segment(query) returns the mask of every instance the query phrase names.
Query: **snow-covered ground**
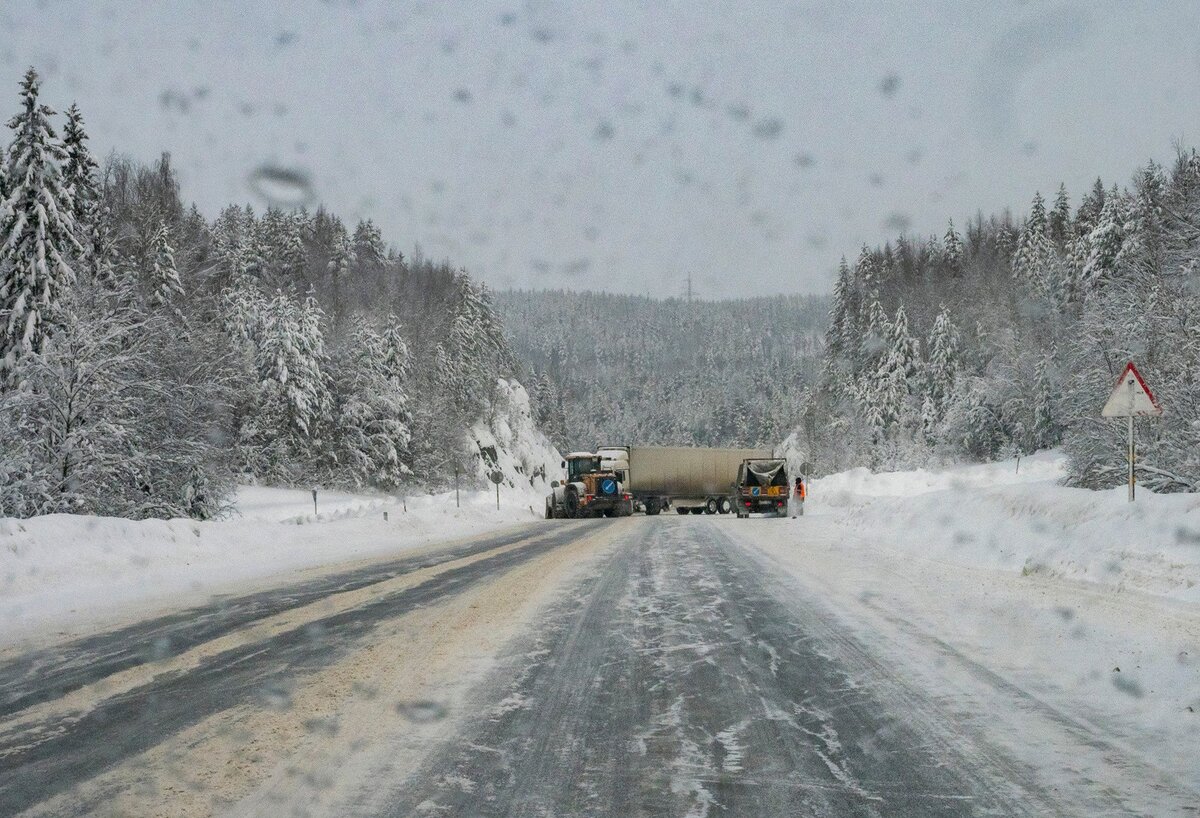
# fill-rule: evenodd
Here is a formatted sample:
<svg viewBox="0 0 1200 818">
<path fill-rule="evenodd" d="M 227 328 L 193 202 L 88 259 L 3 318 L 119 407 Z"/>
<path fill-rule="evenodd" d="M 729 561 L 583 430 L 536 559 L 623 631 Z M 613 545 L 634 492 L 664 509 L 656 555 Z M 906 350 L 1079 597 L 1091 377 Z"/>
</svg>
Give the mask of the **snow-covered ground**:
<svg viewBox="0 0 1200 818">
<path fill-rule="evenodd" d="M 456 493 L 399 495 L 359 494 L 319 488 L 315 510 L 311 489 L 246 486 L 239 488 L 229 520 L 206 522 L 183 519 L 138 521 L 57 514 L 25 520 L 0 518 L 0 645 L 56 628 L 76 632 L 123 616 L 202 601 L 214 593 L 227 593 L 250 583 L 282 579 L 287 574 L 470 536 L 542 517 L 549 480 L 558 475 L 559 455 L 533 423 L 528 394 L 516 380 L 501 380 L 484 416 L 466 436 L 471 450 L 478 452 L 462 482 L 483 482 L 495 470 L 503 475 L 498 501 L 495 488 Z"/>
<path fill-rule="evenodd" d="M 1126 488 L 1095 492 L 1058 485 L 1065 472 L 1065 459 L 1060 453 L 1050 452 L 1016 460 L 954 468 L 939 472 L 917 471 L 881 474 L 858 469 L 812 481 L 808 513 L 836 515 L 863 537 L 885 538 L 891 546 L 914 555 L 972 567 L 986 567 L 1079 580 L 1112 590 L 1136 590 L 1200 604 L 1200 494 L 1157 495 L 1140 489 L 1135 504 L 1127 503 Z"/>
<path fill-rule="evenodd" d="M 211 595 L 302 570 L 382 555 L 528 522 L 542 515 L 542 496 L 532 491 L 501 487 L 501 508 L 497 511 L 495 490 L 462 491 L 460 509 L 453 493 L 408 497 L 406 513 L 400 498 L 332 493 L 328 501 L 319 493 L 320 516 L 314 518 L 311 492 L 254 487 L 243 490 L 245 517 L 221 521 L 165 520 L 136 521 L 69 515 L 50 515 L 26 520 L 0 519 L 0 621 L 4 621 L 0 644 L 17 640 L 43 629 L 83 629 L 114 617 L 201 601 Z"/>
<path fill-rule="evenodd" d="M 1127 503 L 1124 489 L 1095 492 L 1061 486 L 1062 456 L 1048 452 L 1022 461 L 961 467 L 935 473 L 922 471 L 875 475 L 861 469 L 813 481 L 805 518 L 762 522 L 762 526 L 722 522 L 752 542 L 783 581 L 804 585 L 834 605 L 846 628 L 913 679 L 965 713 L 991 713 L 987 722 L 964 722 L 964 728 L 997 736 L 1010 753 L 1059 777 L 1113 782 L 1168 774 L 1200 788 L 1194 752 L 1200 717 L 1200 496 L 1139 493 L 1136 504 Z"/>
</svg>

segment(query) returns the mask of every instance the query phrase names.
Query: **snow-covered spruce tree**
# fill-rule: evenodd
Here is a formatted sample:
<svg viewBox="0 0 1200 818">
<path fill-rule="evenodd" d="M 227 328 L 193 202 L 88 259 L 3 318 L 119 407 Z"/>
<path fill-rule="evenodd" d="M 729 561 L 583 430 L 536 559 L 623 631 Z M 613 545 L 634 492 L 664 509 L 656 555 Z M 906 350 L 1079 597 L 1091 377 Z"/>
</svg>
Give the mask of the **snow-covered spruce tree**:
<svg viewBox="0 0 1200 818">
<path fill-rule="evenodd" d="M 912 397 L 920 388 L 920 362 L 918 341 L 909 333 L 907 313 L 901 304 L 888 328 L 888 349 L 880 361 L 880 366 L 875 377 L 885 429 L 897 429 L 911 431 L 915 429 L 918 411 L 912 404 Z"/>
<path fill-rule="evenodd" d="M 1121 196 L 1115 190 L 1106 195 L 1105 202 L 1095 225 L 1087 237 L 1087 253 L 1081 276 L 1084 288 L 1089 291 L 1095 291 L 1111 281 L 1115 274 L 1117 263 L 1124 242 L 1125 224 L 1125 208 Z"/>
<path fill-rule="evenodd" d="M 861 296 L 854 274 L 843 256 L 840 263 L 835 285 L 827 332 L 823 370 L 823 380 L 826 387 L 839 393 L 847 388 L 857 361 L 862 332 L 860 328 Z"/>
<path fill-rule="evenodd" d="M 1065 184 L 1060 184 L 1053 207 L 1047 215 L 1047 233 L 1050 239 L 1061 247 L 1069 237 L 1072 225 L 1070 204 Z"/>
<path fill-rule="evenodd" d="M 548 372 L 543 372 L 540 376 L 536 376 L 531 396 L 537 425 L 546 435 L 554 445 L 565 451 L 567 444 L 566 420 L 559 388 Z"/>
<path fill-rule="evenodd" d="M 852 391 L 847 397 L 856 405 L 858 411 L 873 431 L 874 443 L 882 439 L 891 420 L 886 392 L 888 384 L 880 375 L 886 372 L 885 364 L 890 350 L 891 326 L 886 314 L 878 300 L 873 300 L 868 308 L 866 326 L 866 331 L 861 339 L 859 356 L 860 368 L 857 372 Z"/>
<path fill-rule="evenodd" d="M 73 103 L 67 110 L 63 133 L 63 143 L 66 154 L 63 170 L 64 187 L 71 190 L 72 215 L 75 222 L 77 239 L 83 250 L 75 265 L 77 274 L 110 284 L 114 275 L 114 249 L 112 239 L 107 233 L 101 211 L 102 205 L 99 187 L 98 166 L 88 147 L 88 138 L 81 112 Z"/>
<path fill-rule="evenodd" d="M 244 291 L 232 300 L 248 313 L 245 320 L 257 382 L 249 396 L 250 404 L 240 413 L 239 448 L 241 459 L 247 471 L 259 477 L 292 483 L 311 477 L 311 465 L 321 449 L 320 433 L 329 422 L 331 399 L 324 342 L 320 326 L 322 314 L 318 305 L 310 298 L 301 302 L 281 290 L 268 298 Z"/>
<path fill-rule="evenodd" d="M 1061 276 L 1058 267 L 1058 256 L 1054 245 L 1048 234 L 1047 218 L 1042 197 L 1039 192 L 1034 198 L 1029 216 L 1020 231 L 1012 258 L 1012 266 L 1014 277 L 1024 288 L 1029 297 L 1053 302 L 1056 296 L 1054 289 Z"/>
<path fill-rule="evenodd" d="M 274 237 L 275 245 L 273 252 L 276 258 L 280 280 L 298 288 L 306 288 L 310 282 L 306 281 L 307 253 L 305 238 L 309 230 L 309 223 L 307 214 L 303 212 L 281 214 L 278 234 Z"/>
<path fill-rule="evenodd" d="M 949 220 L 946 232 L 943 239 L 944 257 L 947 268 L 953 278 L 961 277 L 963 271 L 964 251 L 961 239 L 955 229 L 953 220 Z"/>
<path fill-rule="evenodd" d="M 1055 355 L 1052 351 L 1040 359 L 1037 366 L 1032 404 L 1032 423 L 1028 451 L 1034 451 L 1053 447 L 1061 444 L 1062 428 L 1058 420 L 1058 397 L 1056 387 L 1051 375 Z"/>
<path fill-rule="evenodd" d="M 390 490 L 396 488 L 411 474 L 408 449 L 412 424 L 406 381 L 409 364 L 407 350 L 397 320 L 393 317 L 381 332 L 369 326 L 360 326 L 334 355 L 333 378 L 333 404 L 331 426 L 323 465 L 331 482 Z"/>
<path fill-rule="evenodd" d="M 927 341 L 926 385 L 925 392 L 929 399 L 929 408 L 935 423 L 940 421 L 943 416 L 950 397 L 954 393 L 955 385 L 961 366 L 959 333 L 952 320 L 948 309 L 942 304 Z"/>
<path fill-rule="evenodd" d="M 165 220 L 160 220 L 151 242 L 151 266 L 149 272 L 149 283 L 151 288 L 148 303 L 151 310 L 164 311 L 182 318 L 178 303 L 184 293 L 175 261 L 175 251 L 171 244 L 169 232 Z"/>
<path fill-rule="evenodd" d="M 344 226 L 340 220 L 335 219 L 333 223 L 330 254 L 326 270 L 327 274 L 331 321 L 335 327 L 340 327 L 348 310 L 348 289 L 351 273 L 356 261 L 353 244 Z"/>
<path fill-rule="evenodd" d="M 357 222 L 352 239 L 353 248 L 354 272 L 352 277 L 355 287 L 355 302 L 361 306 L 369 307 L 374 303 L 390 298 L 392 282 L 388 275 L 389 265 L 386 245 L 379 229 L 370 219 Z"/>
<path fill-rule="evenodd" d="M 21 83 L 22 110 L 7 125 L 14 132 L 3 169 L 5 194 L 0 203 L 0 380 L 12 378 L 22 356 L 40 351 L 46 339 L 64 321 L 59 302 L 76 277 L 71 261 L 85 252 L 77 239 L 72 193 L 61 172 L 68 156 L 49 120 L 54 111 L 38 102 L 39 84 L 36 72 L 31 67 Z"/>
</svg>

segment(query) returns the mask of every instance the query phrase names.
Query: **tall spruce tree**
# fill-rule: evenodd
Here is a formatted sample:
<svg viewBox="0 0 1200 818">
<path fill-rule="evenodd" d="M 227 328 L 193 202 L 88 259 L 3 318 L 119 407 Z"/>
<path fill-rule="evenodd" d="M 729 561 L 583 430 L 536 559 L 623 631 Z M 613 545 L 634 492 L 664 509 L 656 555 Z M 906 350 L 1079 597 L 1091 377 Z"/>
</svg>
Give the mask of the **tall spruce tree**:
<svg viewBox="0 0 1200 818">
<path fill-rule="evenodd" d="M 1071 212 L 1068 195 L 1064 184 L 1060 184 L 1053 207 L 1047 216 L 1047 228 L 1050 239 L 1060 246 L 1066 241 L 1070 234 L 1071 222 Z"/>
<path fill-rule="evenodd" d="M 55 111 L 38 102 L 39 82 L 36 72 L 30 67 L 21 84 L 22 110 L 7 123 L 14 134 L 3 170 L 5 196 L 0 202 L 0 378 L 10 378 L 23 354 L 39 352 L 47 337 L 64 321 L 59 304 L 76 277 L 72 260 L 85 252 L 77 239 L 72 192 L 62 173 L 68 157 L 50 122 Z"/>
<path fill-rule="evenodd" d="M 152 309 L 167 311 L 177 316 L 182 316 L 177 303 L 184 293 L 175 261 L 175 251 L 171 244 L 169 231 L 165 220 L 160 220 L 151 242 L 150 294 L 148 302 Z"/>
<path fill-rule="evenodd" d="M 63 174 L 64 186 L 71 191 L 72 213 L 75 222 L 77 239 L 84 250 L 77 262 L 77 273 L 102 282 L 112 279 L 113 251 L 102 223 L 97 164 L 88 147 L 88 140 L 81 112 L 73 103 L 67 110 L 63 133 L 63 142 L 66 153 Z"/>
<path fill-rule="evenodd" d="M 961 277 L 963 270 L 963 245 L 960 237 L 955 229 L 953 220 L 948 220 L 948 226 L 943 241 L 945 262 L 952 277 Z"/>
</svg>

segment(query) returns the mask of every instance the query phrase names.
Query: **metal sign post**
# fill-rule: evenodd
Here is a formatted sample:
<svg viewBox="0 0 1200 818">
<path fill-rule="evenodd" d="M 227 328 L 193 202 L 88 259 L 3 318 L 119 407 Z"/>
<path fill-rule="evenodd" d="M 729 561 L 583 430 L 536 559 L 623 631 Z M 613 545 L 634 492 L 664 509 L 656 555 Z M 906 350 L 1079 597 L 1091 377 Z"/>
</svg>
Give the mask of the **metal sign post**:
<svg viewBox="0 0 1200 818">
<path fill-rule="evenodd" d="M 1102 410 L 1102 417 L 1126 417 L 1127 423 L 1128 502 L 1135 502 L 1135 467 L 1136 459 L 1134 417 L 1161 417 L 1162 409 L 1133 363 L 1129 362 L 1115 385 L 1109 398 Z"/>
<path fill-rule="evenodd" d="M 500 509 L 500 486 L 504 479 L 504 473 L 498 469 L 491 472 L 489 475 L 490 480 L 495 484 L 496 490 L 496 505 L 498 512 Z"/>
</svg>

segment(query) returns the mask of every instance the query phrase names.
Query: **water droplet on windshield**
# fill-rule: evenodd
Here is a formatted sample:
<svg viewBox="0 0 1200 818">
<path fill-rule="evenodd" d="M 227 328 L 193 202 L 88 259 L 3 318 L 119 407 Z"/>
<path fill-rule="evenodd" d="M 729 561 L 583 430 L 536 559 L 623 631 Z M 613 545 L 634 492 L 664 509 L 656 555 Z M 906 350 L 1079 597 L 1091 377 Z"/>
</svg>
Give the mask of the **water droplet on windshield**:
<svg viewBox="0 0 1200 818">
<path fill-rule="evenodd" d="M 308 206 L 314 202 L 316 197 L 309 175 L 304 170 L 262 164 L 248 175 L 247 180 L 248 189 L 269 206 L 286 210 L 290 210 Z"/>
</svg>

